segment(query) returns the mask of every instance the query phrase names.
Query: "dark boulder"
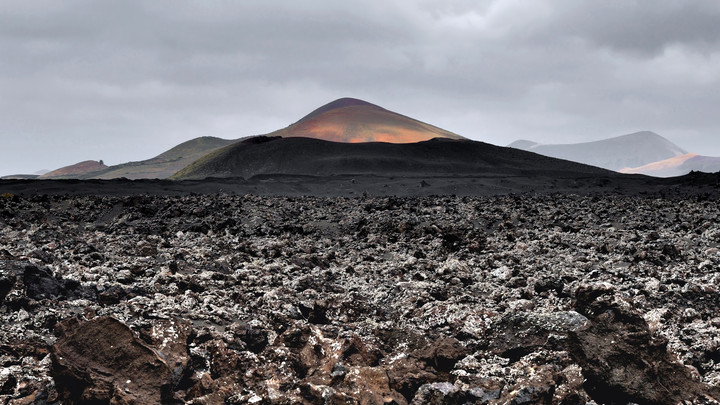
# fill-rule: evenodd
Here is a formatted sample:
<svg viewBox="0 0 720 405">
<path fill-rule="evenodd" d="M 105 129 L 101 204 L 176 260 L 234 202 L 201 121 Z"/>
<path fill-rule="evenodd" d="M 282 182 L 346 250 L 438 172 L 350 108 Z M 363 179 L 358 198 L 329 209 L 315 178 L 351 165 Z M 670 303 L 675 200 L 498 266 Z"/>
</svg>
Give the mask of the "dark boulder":
<svg viewBox="0 0 720 405">
<path fill-rule="evenodd" d="M 10 272 L 4 271 L 0 271 L 0 306 L 4 303 L 5 298 L 15 285 L 16 281 L 16 276 Z"/>
<path fill-rule="evenodd" d="M 457 339 L 450 337 L 441 337 L 423 348 L 414 352 L 412 355 L 425 362 L 429 366 L 440 372 L 450 372 L 458 361 L 465 357 L 469 352 Z"/>
<path fill-rule="evenodd" d="M 720 390 L 712 388 L 694 380 L 688 368 L 679 363 L 667 350 L 667 340 L 651 333 L 643 317 L 626 302 L 615 296 L 613 289 L 602 284 L 579 287 L 576 293 L 575 309 L 589 319 L 589 325 L 570 334 L 569 351 L 580 366 L 586 379 L 584 388 L 595 401 L 607 404 L 624 404 L 630 402 L 642 404 L 673 404 L 697 398 L 711 392 L 717 397 Z"/>
<path fill-rule="evenodd" d="M 23 282 L 25 286 L 27 296 L 35 300 L 44 299 L 60 298 L 66 295 L 66 292 L 62 285 L 51 273 L 48 269 L 38 267 L 28 264 L 23 268 Z"/>
<path fill-rule="evenodd" d="M 60 399 L 66 404 L 95 403 L 118 403 L 131 404 L 166 403 L 172 400 L 172 380 L 173 374 L 167 363 L 151 348 L 139 340 L 128 326 L 112 317 L 104 317 L 85 322 L 70 320 L 58 326 L 60 336 L 56 344 L 51 347 L 52 373 Z"/>
</svg>

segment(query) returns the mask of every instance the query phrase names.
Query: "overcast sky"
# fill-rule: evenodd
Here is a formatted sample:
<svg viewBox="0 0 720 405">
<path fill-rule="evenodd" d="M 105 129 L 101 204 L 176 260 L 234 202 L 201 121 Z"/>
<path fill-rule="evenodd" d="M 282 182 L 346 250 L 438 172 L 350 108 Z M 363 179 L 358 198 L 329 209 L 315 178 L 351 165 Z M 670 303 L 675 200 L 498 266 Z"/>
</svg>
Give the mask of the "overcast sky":
<svg viewBox="0 0 720 405">
<path fill-rule="evenodd" d="M 1 0 L 0 5 L 0 175 L 50 169 L 90 159 L 112 164 L 150 158 L 185 140 L 204 135 L 233 138 L 265 133 L 287 126 L 319 106 L 343 96 L 356 97 L 476 140 L 503 145 L 522 138 L 545 143 L 585 142 L 650 129 L 689 150 L 720 157 L 720 1 L 665 0 L 523 0 L 367 0 L 363 1 L 185 0 Z"/>
</svg>

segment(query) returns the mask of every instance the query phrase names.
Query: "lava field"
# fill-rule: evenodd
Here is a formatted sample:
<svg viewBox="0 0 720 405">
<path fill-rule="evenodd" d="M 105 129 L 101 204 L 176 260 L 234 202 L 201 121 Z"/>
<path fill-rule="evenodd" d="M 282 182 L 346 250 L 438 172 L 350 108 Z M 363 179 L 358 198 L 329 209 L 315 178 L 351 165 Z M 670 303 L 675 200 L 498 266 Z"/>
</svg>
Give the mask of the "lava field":
<svg viewBox="0 0 720 405">
<path fill-rule="evenodd" d="M 0 404 L 69 404 L 92 403 L 135 404 L 536 404 L 715 403 L 720 397 L 720 210 L 716 199 L 553 195 L 538 196 L 377 198 L 261 197 L 244 195 L 136 196 L 0 196 Z"/>
</svg>

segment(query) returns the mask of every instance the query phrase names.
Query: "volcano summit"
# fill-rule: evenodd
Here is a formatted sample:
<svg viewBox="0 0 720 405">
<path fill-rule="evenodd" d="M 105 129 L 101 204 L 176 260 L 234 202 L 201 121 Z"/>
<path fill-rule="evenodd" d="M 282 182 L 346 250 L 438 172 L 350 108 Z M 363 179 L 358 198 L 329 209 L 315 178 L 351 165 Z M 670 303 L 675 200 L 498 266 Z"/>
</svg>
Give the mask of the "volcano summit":
<svg viewBox="0 0 720 405">
<path fill-rule="evenodd" d="M 318 108 L 295 123 L 285 128 L 268 134 L 272 136 L 313 138 L 336 142 L 353 143 L 368 142 L 413 143 L 438 138 L 465 139 L 461 136 L 434 126 L 385 109 L 376 105 L 355 98 L 341 98 Z"/>
</svg>

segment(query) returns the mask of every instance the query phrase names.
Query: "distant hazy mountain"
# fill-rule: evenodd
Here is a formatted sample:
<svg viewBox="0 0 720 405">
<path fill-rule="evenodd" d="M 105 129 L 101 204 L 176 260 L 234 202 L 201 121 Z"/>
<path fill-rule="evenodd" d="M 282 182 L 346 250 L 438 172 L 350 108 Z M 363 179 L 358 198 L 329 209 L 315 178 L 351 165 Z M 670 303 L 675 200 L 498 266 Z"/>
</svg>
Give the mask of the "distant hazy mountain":
<svg viewBox="0 0 720 405">
<path fill-rule="evenodd" d="M 100 161 L 88 160 L 54 170 L 38 177 L 41 179 L 58 179 L 81 178 L 86 176 L 90 173 L 92 173 L 109 168 Z"/>
<path fill-rule="evenodd" d="M 437 138 L 465 139 L 459 135 L 391 111 L 370 103 L 361 100 L 350 98 L 340 98 L 315 110 L 297 122 L 283 129 L 273 132 L 268 136 L 297 137 L 303 137 L 350 143 L 369 142 L 412 143 Z"/>
<path fill-rule="evenodd" d="M 578 174 L 609 175 L 609 171 L 573 162 L 551 158 L 511 148 L 501 147 L 469 140 L 437 139 L 417 143 L 399 144 L 374 142 L 370 143 L 349 143 L 331 142 L 317 139 L 301 138 L 256 137 L 234 144 L 212 153 L 186 167 L 171 178 L 181 180 L 214 177 L 239 177 L 248 178 L 258 175 L 309 175 L 313 176 L 356 175 L 405 176 L 462 175 L 486 176 L 503 175 L 534 176 L 561 176 Z"/>
<path fill-rule="evenodd" d="M 39 177 L 41 178 L 66 178 L 89 179 L 108 179 L 124 177 L 130 179 L 149 179 L 153 178 L 164 179 L 175 173 L 194 161 L 215 150 L 233 143 L 238 140 L 227 140 L 214 137 L 199 137 L 180 144 L 161 154 L 148 160 L 126 163 L 112 166 L 98 165 L 89 165 L 87 161 L 68 167 L 70 168 L 80 165 L 84 169 L 71 171 L 67 168 L 59 169 Z"/>
<path fill-rule="evenodd" d="M 37 179 L 39 175 L 33 174 L 16 174 L 12 175 L 8 175 L 0 177 L 1 180 L 28 180 Z"/>
<path fill-rule="evenodd" d="M 42 175 L 46 174 L 50 172 L 49 170 L 44 169 L 35 172 L 31 174 L 20 174 L 8 175 L 0 177 L 0 179 L 4 179 L 11 180 L 9 179 L 18 180 L 24 180 L 35 179 Z"/>
<path fill-rule="evenodd" d="M 593 142 L 570 144 L 541 144 L 525 140 L 513 142 L 509 147 L 530 151 L 544 155 L 578 162 L 617 171 L 625 168 L 642 166 L 651 163 L 687 154 L 685 150 L 659 135 L 648 131 L 635 133 Z"/>
<path fill-rule="evenodd" d="M 720 157 L 701 156 L 701 155 L 691 153 L 633 168 L 624 168 L 619 171 L 623 173 L 632 173 L 643 174 L 658 177 L 668 177 L 681 176 L 687 174 L 692 171 L 699 171 L 711 173 L 720 171 Z"/>
</svg>

